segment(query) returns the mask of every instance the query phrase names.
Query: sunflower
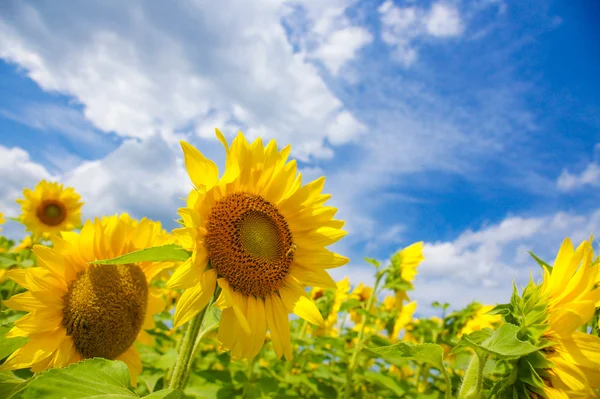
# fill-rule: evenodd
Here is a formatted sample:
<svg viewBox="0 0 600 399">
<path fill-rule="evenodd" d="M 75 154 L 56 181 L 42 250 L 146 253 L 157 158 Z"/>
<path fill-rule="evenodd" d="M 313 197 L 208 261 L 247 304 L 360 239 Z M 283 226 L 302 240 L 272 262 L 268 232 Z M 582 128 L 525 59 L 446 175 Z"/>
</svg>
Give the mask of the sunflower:
<svg viewBox="0 0 600 399">
<path fill-rule="evenodd" d="M 264 147 L 260 137 L 250 145 L 240 131 L 230 147 L 221 133 L 217 130 L 217 136 L 224 146 L 226 153 L 226 169 L 220 180 L 217 166 L 189 144 L 181 142 L 187 170 L 194 187 L 187 200 L 187 207 L 179 210 L 185 227 L 173 230 L 183 247 L 194 252 L 192 257 L 175 271 L 166 287 L 186 290 L 177 304 L 174 320 L 175 326 L 180 326 L 191 319 L 207 306 L 217 286 L 222 290 L 215 305 L 223 309 L 218 334 L 223 347 L 231 350 L 233 358 L 254 358 L 262 347 L 267 329 L 270 330 L 276 356 L 290 359 L 292 355 L 290 339 L 288 314 L 292 312 L 315 325 L 323 325 L 324 321 L 316 306 L 305 291 L 304 286 L 337 287 L 325 269 L 346 265 L 348 259 L 325 248 L 347 234 L 341 228 L 345 222 L 332 219 L 338 209 L 323 205 L 331 196 L 321 193 L 325 181 L 323 177 L 303 186 L 295 161 L 287 161 L 290 151 L 290 145 L 279 151 L 273 139 Z"/>
<path fill-rule="evenodd" d="M 81 208 L 83 204 L 79 195 L 70 187 L 65 188 L 60 184 L 43 180 L 33 190 L 26 188 L 23 192 L 25 198 L 16 200 L 22 207 L 22 213 L 19 220 L 26 226 L 27 230 L 33 233 L 35 239 L 49 239 L 51 235 L 64 231 L 69 231 L 74 229 L 81 225 Z"/>
<path fill-rule="evenodd" d="M 413 289 L 413 282 L 416 276 L 418 267 L 424 259 L 423 252 L 423 242 L 416 242 L 404 248 L 393 255 L 391 259 L 391 264 L 386 280 L 386 287 L 394 291 L 396 298 L 395 305 L 397 310 L 401 312 L 405 301 L 411 301 L 406 291 Z"/>
<path fill-rule="evenodd" d="M 401 277 L 404 281 L 413 282 L 417 273 L 417 268 L 424 259 L 423 252 L 423 242 L 417 242 L 403 249 L 398 253 Z"/>
<path fill-rule="evenodd" d="M 394 322 L 392 331 L 389 334 L 389 338 L 393 340 L 398 340 L 399 335 L 401 331 L 407 327 L 407 325 L 413 321 L 413 316 L 416 310 L 417 305 L 417 301 L 413 301 L 403 306 L 401 311 L 399 311 Z"/>
<path fill-rule="evenodd" d="M 86 222 L 80 233 L 64 232 L 59 236 L 52 236 L 53 248 L 37 244 L 33 248 L 39 267 L 27 269 L 14 269 L 7 272 L 7 276 L 27 289 L 24 293 L 15 295 L 4 303 L 12 309 L 30 312 L 17 321 L 6 337 L 29 337 L 28 343 L 13 353 L 0 368 L 5 370 L 28 368 L 35 372 L 56 367 L 62 367 L 86 358 L 99 357 L 122 360 L 128 365 L 134 386 L 142 367 L 139 353 L 133 345 L 135 341 L 152 346 L 154 340 L 145 330 L 154 328 L 153 316 L 165 307 L 159 290 L 149 286 L 150 281 L 164 268 L 173 265 L 169 263 L 147 263 L 116 265 L 95 265 L 87 263 L 95 260 L 110 259 L 137 250 L 167 243 L 172 240 L 159 224 L 143 218 L 140 222 L 133 220 L 126 214 Z"/>
<path fill-rule="evenodd" d="M 335 283 L 337 287 L 333 292 L 333 296 L 330 307 L 326 311 L 326 317 L 323 326 L 314 330 L 313 334 L 317 336 L 330 336 L 335 337 L 339 336 L 339 332 L 336 326 L 338 319 L 338 314 L 340 311 L 342 304 L 347 301 L 349 296 L 348 294 L 350 287 L 350 282 L 348 277 Z M 311 292 L 312 299 L 316 300 L 324 295 L 324 290 L 319 287 L 313 289 Z"/>
<path fill-rule="evenodd" d="M 361 282 L 359 285 L 354 288 L 350 295 L 350 298 L 357 300 L 361 302 L 367 302 L 373 293 L 373 288 L 368 286 Z M 351 319 L 354 323 L 359 324 L 362 322 L 363 318 L 362 314 L 353 308 L 349 313 Z M 374 303 L 370 310 L 373 314 L 375 311 Z"/>
<path fill-rule="evenodd" d="M 487 328 L 495 329 L 501 322 L 501 315 L 488 315 L 487 313 L 496 306 L 491 305 L 487 305 L 477 304 L 477 307 L 472 317 L 468 320 L 459 333 L 459 337 L 465 334 L 469 334 L 475 331 L 478 331 Z"/>
<path fill-rule="evenodd" d="M 4 213 L 0 212 L 0 225 L 1 225 L 5 223 L 5 219 L 3 214 Z M 0 232 L 2 231 L 2 227 L 0 226 Z"/>
<path fill-rule="evenodd" d="M 578 331 L 581 326 L 585 325 L 591 320 L 600 301 L 600 288 L 594 288 L 598 275 L 598 266 L 592 264 L 593 255 L 592 240 L 583 242 L 576 251 L 568 237 L 562 244 L 550 273 L 548 269 L 544 269 L 544 280 L 540 287 L 541 293 L 547 305 L 547 329 L 543 336 L 554 344 L 542 350 L 546 358 L 552 363 L 553 367 L 539 371 L 545 383 L 544 392 L 547 398 L 583 398 L 596 397 L 594 390 L 600 389 L 600 337 Z"/>
<path fill-rule="evenodd" d="M 11 252 L 20 252 L 25 250 L 29 250 L 33 247 L 33 242 L 31 236 L 28 235 L 16 246 L 10 249 Z"/>
</svg>

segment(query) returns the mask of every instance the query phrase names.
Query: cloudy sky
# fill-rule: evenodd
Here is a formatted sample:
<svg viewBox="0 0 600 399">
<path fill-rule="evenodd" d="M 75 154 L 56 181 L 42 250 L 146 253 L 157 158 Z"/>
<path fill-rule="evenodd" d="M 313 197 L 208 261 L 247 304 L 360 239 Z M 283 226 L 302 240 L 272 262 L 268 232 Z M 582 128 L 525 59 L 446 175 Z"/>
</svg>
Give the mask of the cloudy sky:
<svg viewBox="0 0 600 399">
<path fill-rule="evenodd" d="M 217 126 L 231 139 L 240 128 L 249 136 L 290 143 L 306 177 L 327 176 L 326 189 L 350 233 L 335 249 L 353 259 L 350 266 L 335 270 L 336 279 L 349 274 L 353 282 L 373 281 L 363 256 L 387 259 L 396 249 L 416 241 L 425 241 L 425 256 L 413 296 L 425 306 L 436 299 L 459 307 L 474 299 L 491 303 L 508 301 L 513 279 L 522 285 L 537 268 L 527 253 L 529 249 L 550 261 L 565 235 L 580 241 L 600 229 L 600 27 L 596 24 L 600 5 L 594 0 L 510 2 L 499 0 L 400 1 L 396 0 L 217 1 L 100 1 L 72 2 L 3 0 L 0 9 L 0 211 L 17 217 L 16 197 L 41 179 L 58 180 L 74 187 L 85 197 L 85 217 L 123 212 L 160 219 L 168 229 L 175 227 L 176 211 L 190 187 L 177 141 L 185 138 L 223 166 L 224 153 L 213 132 Z M 18 239 L 24 233 L 10 221 L 4 229 Z"/>
</svg>

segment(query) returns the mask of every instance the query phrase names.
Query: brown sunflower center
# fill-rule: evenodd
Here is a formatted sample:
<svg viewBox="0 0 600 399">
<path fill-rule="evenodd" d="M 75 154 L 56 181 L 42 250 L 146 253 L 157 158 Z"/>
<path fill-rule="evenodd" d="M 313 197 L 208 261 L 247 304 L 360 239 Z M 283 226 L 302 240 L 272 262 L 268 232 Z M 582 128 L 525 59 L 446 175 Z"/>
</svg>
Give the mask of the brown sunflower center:
<svg viewBox="0 0 600 399">
<path fill-rule="evenodd" d="M 72 337 L 78 353 L 84 358 L 101 357 L 113 360 L 126 351 L 134 342 L 143 324 L 147 308 L 148 292 L 148 287 L 144 273 L 137 265 L 129 264 L 127 265 L 90 265 L 87 270 L 79 274 L 69 287 L 68 292 L 63 298 L 64 303 L 63 314 L 63 324 L 68 334 Z"/>
<path fill-rule="evenodd" d="M 66 219 L 67 213 L 65 205 L 62 202 L 54 200 L 43 200 L 37 208 L 36 210 L 36 214 L 39 220 L 43 223 L 49 226 L 55 226 L 59 225 Z"/>
<path fill-rule="evenodd" d="M 295 246 L 292 239 L 292 235 L 285 219 L 279 212 L 276 207 L 258 195 L 246 193 L 236 193 L 223 198 L 214 205 L 209 216 L 207 233 L 205 241 L 211 263 L 220 276 L 225 277 L 233 289 L 247 295 L 262 297 L 279 289 L 288 273 L 293 260 Z"/>
</svg>

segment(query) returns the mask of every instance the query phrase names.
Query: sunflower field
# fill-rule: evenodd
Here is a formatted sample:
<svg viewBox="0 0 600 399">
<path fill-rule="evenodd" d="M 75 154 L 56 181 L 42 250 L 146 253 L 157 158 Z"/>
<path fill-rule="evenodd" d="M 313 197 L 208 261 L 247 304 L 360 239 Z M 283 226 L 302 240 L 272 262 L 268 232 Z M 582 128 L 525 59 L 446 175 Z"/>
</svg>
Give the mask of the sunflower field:
<svg viewBox="0 0 600 399">
<path fill-rule="evenodd" d="M 10 216 L 24 225 L 29 235 L 19 242 L 10 237 L 0 237 L 0 398 L 358 398 L 594 398 L 600 393 L 600 343 L 597 308 L 600 304 L 600 275 L 591 239 L 575 245 L 566 237 L 552 263 L 531 255 L 531 266 L 540 270 L 542 278 L 523 287 L 514 286 L 512 296 L 500 305 L 475 303 L 456 311 L 447 303 L 420 304 L 437 312 L 437 317 L 420 317 L 411 291 L 428 289 L 413 285 L 424 255 L 422 241 L 399 249 L 384 263 L 368 258 L 374 283 L 367 285 L 350 277 L 334 282 L 328 270 L 346 265 L 350 259 L 327 248 L 344 238 L 344 221 L 335 219 L 337 209 L 326 204 L 331 196 L 323 192 L 325 178 L 304 183 L 294 160 L 289 160 L 290 146 L 279 149 L 276 142 L 247 141 L 242 132 L 229 144 L 219 130 L 215 131 L 226 152 L 225 170 L 220 173 L 215 163 L 187 142 L 181 142 L 191 191 L 179 211 L 181 227 L 166 232 L 159 222 L 117 214 L 87 220 L 82 217 L 84 201 L 74 189 L 55 182 L 40 181 L 36 187 L 24 188 L 20 215 L 0 215 L 0 223 Z"/>
</svg>

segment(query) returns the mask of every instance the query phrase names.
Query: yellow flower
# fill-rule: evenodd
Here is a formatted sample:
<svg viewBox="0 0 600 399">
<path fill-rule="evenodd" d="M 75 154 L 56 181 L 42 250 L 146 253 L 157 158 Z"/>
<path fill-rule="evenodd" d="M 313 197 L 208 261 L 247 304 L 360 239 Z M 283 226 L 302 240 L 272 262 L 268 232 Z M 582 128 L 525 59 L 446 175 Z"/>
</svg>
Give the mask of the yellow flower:
<svg viewBox="0 0 600 399">
<path fill-rule="evenodd" d="M 365 285 L 365 284 L 361 282 L 352 292 L 351 297 L 360 300 L 361 302 L 365 302 L 369 299 L 373 292 L 373 291 L 372 287 L 366 286 Z"/>
<path fill-rule="evenodd" d="M 417 268 L 424 259 L 423 252 L 423 242 L 417 242 L 407 247 L 400 251 L 398 255 L 399 257 L 398 261 L 400 265 L 401 277 L 403 281 L 413 282 L 417 273 Z"/>
<path fill-rule="evenodd" d="M 80 200 L 82 198 L 71 187 L 63 188 L 62 184 L 52 182 L 48 182 L 44 180 L 37 184 L 34 190 L 24 189 L 23 193 L 25 198 L 16 200 L 21 206 L 22 212 L 20 219 L 27 229 L 33 233 L 35 239 L 40 238 L 49 239 L 52 234 L 56 234 L 62 231 L 69 231 L 74 229 L 81 224 L 81 208 L 83 204 Z"/>
<path fill-rule="evenodd" d="M 311 290 L 310 295 L 311 299 L 316 300 L 317 300 L 323 296 L 325 292 L 325 289 L 321 287 L 315 287 Z"/>
<path fill-rule="evenodd" d="M 350 296 L 350 297 L 358 300 L 361 302 L 366 302 L 370 298 L 373 293 L 372 287 L 367 286 L 362 282 L 357 286 L 355 287 Z M 362 315 L 355 310 L 350 310 L 350 317 L 353 322 L 359 324 L 362 322 Z M 374 310 L 374 304 L 370 311 L 373 312 Z"/>
<path fill-rule="evenodd" d="M 179 209 L 185 227 L 174 230 L 182 246 L 194 252 L 192 257 L 175 271 L 167 286 L 186 290 L 177 304 L 174 320 L 175 326 L 180 326 L 194 317 L 209 303 L 217 284 L 222 290 L 215 305 L 223 309 L 218 332 L 219 339 L 224 347 L 230 349 L 234 359 L 255 357 L 262 347 L 267 329 L 271 332 L 274 349 L 278 358 L 284 355 L 288 359 L 292 357 L 288 316 L 290 311 L 316 325 L 323 325 L 324 321 L 315 304 L 305 292 L 304 286 L 337 287 L 325 269 L 346 265 L 348 259 L 325 248 L 341 239 L 346 233 L 342 231 L 343 221 L 332 220 L 338 209 L 323 205 L 331 196 L 323 193 L 324 177 L 303 186 L 295 161 L 286 162 L 290 152 L 289 145 L 279 152 L 274 140 L 265 147 L 259 138 L 250 145 L 240 132 L 230 147 L 218 129 L 216 134 L 226 149 L 226 169 L 220 180 L 217 166 L 189 144 L 182 142 L 187 171 L 195 188 L 189 195 L 186 208 Z"/>
<path fill-rule="evenodd" d="M 392 364 L 389 368 L 389 373 L 399 378 L 400 379 L 407 379 L 413 376 L 414 375 L 414 371 L 410 366 L 406 365 L 400 367 Z"/>
<path fill-rule="evenodd" d="M 19 252 L 25 250 L 29 250 L 33 247 L 33 242 L 31 236 L 26 236 L 21 242 L 20 244 L 16 246 L 11 249 L 11 252 Z"/>
<path fill-rule="evenodd" d="M 397 315 L 392 332 L 389 336 L 392 340 L 397 340 L 400 333 L 408 324 L 412 322 L 412 319 L 417 306 L 417 301 L 413 301 L 402 307 L 401 311 Z"/>
<path fill-rule="evenodd" d="M 548 398 L 581 398 L 596 397 L 594 390 L 600 389 L 600 337 L 576 331 L 591 320 L 600 301 L 600 288 L 594 288 L 598 275 L 598 267 L 592 264 L 593 255 L 592 240 L 583 242 L 575 251 L 571 242 L 568 238 L 563 242 L 554 263 L 552 273 L 547 270 L 544 271 L 544 280 L 541 286 L 541 292 L 547 303 L 548 329 L 544 336 L 555 345 L 543 350 L 547 358 L 555 365 L 551 368 L 546 370 L 544 391 Z"/>
<path fill-rule="evenodd" d="M 485 328 L 490 328 L 495 329 L 501 322 L 501 315 L 487 315 L 487 311 L 488 312 L 495 307 L 492 305 L 479 305 L 476 312 L 472 318 L 466 323 L 459 333 L 459 336 L 481 330 Z"/>
<path fill-rule="evenodd" d="M 342 304 L 347 301 L 350 288 L 350 282 L 348 276 L 342 280 L 336 283 L 337 288 L 334 294 L 333 303 L 325 319 L 323 327 L 316 329 L 314 334 L 318 336 L 329 336 L 336 337 L 339 335 L 339 331 L 335 327 Z"/>
<path fill-rule="evenodd" d="M 2 212 L 0 212 L 0 225 L 4 224 L 6 222 L 4 216 Z M 0 226 L 0 231 L 1 233 L 2 229 Z"/>
<path fill-rule="evenodd" d="M 10 308 L 30 312 L 17 321 L 6 337 L 29 337 L 27 344 L 13 353 L 0 368 L 6 370 L 28 368 L 35 372 L 56 367 L 63 367 L 85 358 L 100 357 L 124 361 L 129 367 L 134 386 L 142 367 L 139 353 L 133 344 L 137 341 L 144 344 L 153 345 L 153 339 L 145 330 L 154 328 L 153 315 L 161 311 L 164 306 L 160 291 L 149 286 L 150 280 L 171 263 L 147 263 L 120 265 L 94 265 L 87 263 L 95 260 L 110 259 L 140 249 L 164 244 L 169 235 L 161 229 L 160 224 L 143 218 L 139 223 L 125 214 L 86 222 L 80 233 L 66 232 L 52 237 L 53 248 L 37 244 L 33 248 L 39 267 L 27 269 L 13 269 L 7 272 L 7 276 L 29 290 L 21 294 L 15 295 L 4 303 Z"/>
</svg>

